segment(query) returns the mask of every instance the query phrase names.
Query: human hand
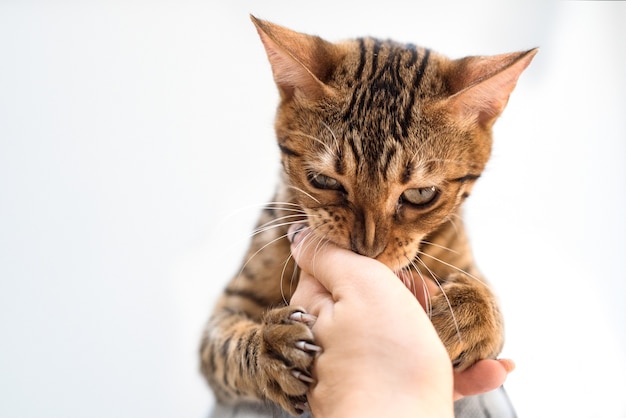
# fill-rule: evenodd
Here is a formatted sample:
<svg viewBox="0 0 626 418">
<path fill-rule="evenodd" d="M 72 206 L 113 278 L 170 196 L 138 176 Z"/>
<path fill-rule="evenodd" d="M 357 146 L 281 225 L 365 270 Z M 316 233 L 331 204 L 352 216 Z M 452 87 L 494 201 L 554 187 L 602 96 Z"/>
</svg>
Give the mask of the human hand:
<svg viewBox="0 0 626 418">
<path fill-rule="evenodd" d="M 316 360 L 312 374 L 317 383 L 311 386 L 308 397 L 309 405 L 315 416 L 326 417 L 361 416 L 405 416 L 409 413 L 416 416 L 452 417 L 453 374 L 449 357 L 423 309 L 412 294 L 389 268 L 377 261 L 337 247 L 329 243 L 319 243 L 304 230 L 296 234 L 292 248 L 294 258 L 302 270 L 298 286 L 290 304 L 304 307 L 309 313 L 318 317 L 312 329 L 317 343 L 324 348 Z"/>
<path fill-rule="evenodd" d="M 365 405 L 367 414 L 375 415 L 375 406 L 380 405 L 387 416 L 394 407 L 401 416 L 411 410 L 432 416 L 452 416 L 452 398 L 484 392 L 499 387 L 512 367 L 508 361 L 485 360 L 454 376 L 454 393 L 452 385 L 452 371 L 449 358 L 427 316 L 414 297 L 392 271 L 379 262 L 336 247 L 330 243 L 311 240 L 306 229 L 295 234 L 295 227 L 289 231 L 294 240 L 292 252 L 302 271 L 298 287 L 292 298 L 291 304 L 302 306 L 318 318 L 313 328 L 316 340 L 325 349 L 316 362 L 313 373 L 318 383 L 311 388 L 309 400 L 312 409 L 318 416 L 339 416 L 343 413 L 354 414 L 356 409 Z"/>
</svg>

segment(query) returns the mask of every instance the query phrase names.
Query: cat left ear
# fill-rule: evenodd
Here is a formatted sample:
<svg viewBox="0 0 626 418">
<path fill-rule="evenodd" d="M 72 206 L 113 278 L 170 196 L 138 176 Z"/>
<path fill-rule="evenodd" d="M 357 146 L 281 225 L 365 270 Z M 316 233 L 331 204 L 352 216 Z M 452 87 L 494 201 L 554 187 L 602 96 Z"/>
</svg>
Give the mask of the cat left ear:
<svg viewBox="0 0 626 418">
<path fill-rule="evenodd" d="M 308 99 L 317 100 L 333 94 L 333 89 L 323 83 L 330 75 L 338 59 L 339 51 L 333 44 L 318 37 L 299 33 L 269 22 L 250 16 L 262 41 L 272 68 L 275 81 L 281 93 L 282 98 L 287 100 L 296 97 L 303 97 Z"/>
<path fill-rule="evenodd" d="M 490 128 L 504 109 L 520 75 L 530 63 L 539 50 L 535 48 L 527 51 L 487 57 L 468 57 L 455 61 L 449 79 L 454 94 L 447 99 L 446 106 L 458 117 L 462 120 L 478 124 L 484 127 Z"/>
</svg>

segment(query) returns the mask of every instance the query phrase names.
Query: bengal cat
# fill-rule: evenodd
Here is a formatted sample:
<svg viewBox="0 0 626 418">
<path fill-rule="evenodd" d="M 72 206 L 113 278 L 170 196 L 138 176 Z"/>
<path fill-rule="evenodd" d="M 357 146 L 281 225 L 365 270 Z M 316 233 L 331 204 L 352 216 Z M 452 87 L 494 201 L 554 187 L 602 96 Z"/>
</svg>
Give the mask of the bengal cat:
<svg viewBox="0 0 626 418">
<path fill-rule="evenodd" d="M 492 142 L 491 127 L 504 108 L 520 74 L 530 63 L 537 50 L 490 56 L 475 56 L 452 60 L 424 47 L 370 38 L 333 43 L 252 17 L 268 57 L 280 95 L 275 127 L 282 165 L 279 187 L 273 200 L 265 207 L 240 270 L 224 290 L 207 325 L 201 346 L 201 368 L 219 403 L 274 402 L 292 414 L 300 414 L 305 407 L 307 389 L 312 380 L 308 372 L 319 350 L 307 322 L 312 318 L 301 309 L 287 304 L 298 279 L 285 232 L 292 223 L 306 221 L 317 239 L 331 241 L 340 246 L 381 261 L 400 276 L 418 277 L 412 284 L 413 292 L 421 288 L 420 278 L 435 280 L 442 291 L 429 297 L 428 312 L 457 370 L 465 369 L 478 360 L 498 356 L 503 344 L 503 323 L 495 297 L 475 266 L 459 210 L 488 161 Z"/>
</svg>

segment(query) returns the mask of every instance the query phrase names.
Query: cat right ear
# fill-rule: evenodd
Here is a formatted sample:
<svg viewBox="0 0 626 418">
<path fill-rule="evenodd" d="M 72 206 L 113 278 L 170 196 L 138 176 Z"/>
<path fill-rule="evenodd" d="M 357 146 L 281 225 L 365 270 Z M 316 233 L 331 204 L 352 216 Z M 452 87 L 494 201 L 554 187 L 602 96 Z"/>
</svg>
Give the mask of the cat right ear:
<svg viewBox="0 0 626 418">
<path fill-rule="evenodd" d="M 299 33 L 269 22 L 258 19 L 251 15 L 252 20 L 262 41 L 272 68 L 274 79 L 284 100 L 289 100 L 293 98 L 303 98 L 313 100 L 317 100 L 334 94 L 334 90 L 323 82 L 330 76 L 340 55 L 336 46 L 318 37 Z"/>
</svg>

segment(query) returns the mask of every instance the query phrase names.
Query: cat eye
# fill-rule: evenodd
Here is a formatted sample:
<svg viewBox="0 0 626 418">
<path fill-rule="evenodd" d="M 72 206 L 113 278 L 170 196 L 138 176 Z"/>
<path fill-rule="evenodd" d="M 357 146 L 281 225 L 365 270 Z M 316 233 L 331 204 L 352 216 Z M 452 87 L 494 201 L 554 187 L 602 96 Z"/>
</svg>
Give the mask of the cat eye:
<svg viewBox="0 0 626 418">
<path fill-rule="evenodd" d="M 315 187 L 319 189 L 329 190 L 344 191 L 343 187 L 339 181 L 331 177 L 321 174 L 310 174 L 308 177 L 310 183 Z"/>
<path fill-rule="evenodd" d="M 432 186 L 433 187 L 416 188 L 408 189 L 401 195 L 400 200 L 400 204 L 405 202 L 418 207 L 425 207 L 430 205 L 434 203 L 437 199 L 439 195 L 439 191 L 436 187 Z"/>
</svg>

